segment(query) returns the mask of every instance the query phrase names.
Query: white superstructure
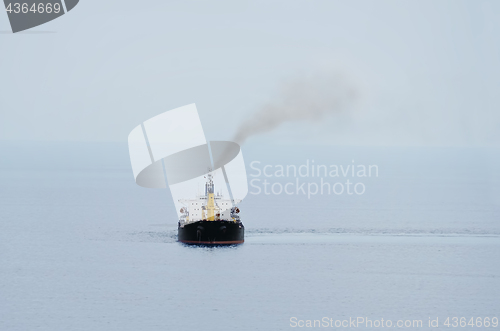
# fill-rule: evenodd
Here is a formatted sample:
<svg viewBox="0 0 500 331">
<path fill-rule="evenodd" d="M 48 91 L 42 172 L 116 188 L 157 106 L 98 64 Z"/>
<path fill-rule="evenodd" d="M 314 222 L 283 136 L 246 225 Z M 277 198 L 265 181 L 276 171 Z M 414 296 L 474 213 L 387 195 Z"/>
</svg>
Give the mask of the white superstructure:
<svg viewBox="0 0 500 331">
<path fill-rule="evenodd" d="M 180 221 L 181 225 L 183 224 L 201 221 L 217 221 L 222 220 L 235 222 L 239 220 L 239 208 L 234 205 L 242 200 L 235 200 L 233 201 L 224 197 L 220 192 L 216 194 L 214 191 L 214 186 L 211 173 L 207 174 L 207 182 L 205 185 L 205 194 L 197 196 L 195 199 L 180 199 L 179 201 L 183 206 L 180 210 L 181 214 Z"/>
</svg>

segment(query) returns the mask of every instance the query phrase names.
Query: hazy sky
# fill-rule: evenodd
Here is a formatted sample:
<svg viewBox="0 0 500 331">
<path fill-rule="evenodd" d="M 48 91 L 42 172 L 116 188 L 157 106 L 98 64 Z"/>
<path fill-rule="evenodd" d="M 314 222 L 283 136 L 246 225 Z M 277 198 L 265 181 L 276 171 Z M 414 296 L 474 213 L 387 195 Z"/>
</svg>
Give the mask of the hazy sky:
<svg viewBox="0 0 500 331">
<path fill-rule="evenodd" d="M 274 131 L 249 138 L 253 142 L 277 141 L 283 143 L 302 141 L 315 144 L 362 145 L 500 145 L 500 1 L 490 1 L 292 1 L 179 1 L 81 0 L 78 6 L 67 15 L 24 33 L 11 34 L 6 12 L 0 15 L 0 140 L 117 141 L 125 142 L 130 131 L 141 122 L 164 111 L 191 103 L 197 104 L 207 138 L 211 140 L 227 140 L 232 138 L 240 124 L 276 97 L 283 85 L 301 75 L 322 72 L 341 72 L 359 90 L 359 99 L 352 109 L 331 115 L 318 122 L 306 121 L 285 123 Z"/>
</svg>

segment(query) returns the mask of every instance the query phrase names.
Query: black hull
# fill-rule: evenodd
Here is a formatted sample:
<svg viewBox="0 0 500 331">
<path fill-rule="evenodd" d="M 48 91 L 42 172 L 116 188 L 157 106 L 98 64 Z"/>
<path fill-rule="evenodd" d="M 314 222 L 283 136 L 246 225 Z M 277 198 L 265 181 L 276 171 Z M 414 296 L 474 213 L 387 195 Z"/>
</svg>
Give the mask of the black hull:
<svg viewBox="0 0 500 331">
<path fill-rule="evenodd" d="M 178 241 L 183 243 L 190 244 L 213 245 L 225 245 L 240 244 L 244 242 L 244 227 L 241 222 L 223 221 L 198 221 L 193 223 L 185 224 L 182 228 L 179 223 L 178 230 Z"/>
</svg>

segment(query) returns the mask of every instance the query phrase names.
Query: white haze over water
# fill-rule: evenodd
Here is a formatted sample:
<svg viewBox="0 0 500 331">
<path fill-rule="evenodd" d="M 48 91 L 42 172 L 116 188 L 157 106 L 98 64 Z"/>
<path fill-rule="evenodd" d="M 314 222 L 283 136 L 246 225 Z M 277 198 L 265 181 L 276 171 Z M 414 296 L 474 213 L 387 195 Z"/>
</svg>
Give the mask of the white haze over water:
<svg viewBox="0 0 500 331">
<path fill-rule="evenodd" d="M 85 0 L 86 6 L 80 6 L 69 15 L 34 29 L 53 33 L 0 34 L 2 49 L 0 92 L 0 140 L 110 141 L 122 142 L 136 124 L 167 110 L 193 103 L 197 104 L 208 140 L 230 140 L 237 132 L 239 125 L 249 119 L 255 111 L 279 98 L 282 82 L 302 74 L 309 75 L 327 68 L 337 69 L 355 82 L 362 98 L 355 111 L 327 117 L 317 125 L 307 121 L 283 124 L 271 133 L 250 138 L 256 142 L 275 140 L 291 144 L 301 143 L 339 145 L 460 146 L 500 146 L 500 101 L 498 91 L 500 84 L 499 1 L 349 1 L 210 1 L 149 1 L 147 6 L 139 8 L 131 1 L 109 1 Z M 6 31 L 10 28 L 6 15 L 0 16 L 0 30 Z"/>
</svg>

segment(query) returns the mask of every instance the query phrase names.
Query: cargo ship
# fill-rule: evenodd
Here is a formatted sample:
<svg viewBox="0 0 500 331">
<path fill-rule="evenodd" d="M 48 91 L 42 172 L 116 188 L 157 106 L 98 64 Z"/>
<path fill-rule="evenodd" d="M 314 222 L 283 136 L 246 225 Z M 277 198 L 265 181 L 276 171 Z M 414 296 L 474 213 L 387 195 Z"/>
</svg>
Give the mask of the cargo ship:
<svg viewBox="0 0 500 331">
<path fill-rule="evenodd" d="M 240 146 L 236 142 L 226 141 L 207 141 L 201 123 L 195 104 L 189 104 L 157 115 L 136 126 L 127 137 L 131 164 L 135 181 L 139 186 L 147 188 L 169 188 L 177 215 L 173 220 L 178 220 L 178 241 L 187 244 L 214 245 L 230 245 L 244 243 L 244 227 L 240 219 L 238 205 L 248 194 L 248 183 L 245 164 Z M 204 185 L 205 191 L 200 190 Z"/>
<path fill-rule="evenodd" d="M 178 224 L 178 241 L 186 244 L 205 245 L 229 245 L 242 244 L 244 241 L 244 227 L 238 215 L 240 211 L 236 204 L 242 200 L 235 200 L 227 199 L 220 193 L 215 193 L 213 178 L 212 174 L 209 172 L 206 177 L 205 189 L 204 194 L 198 196 L 194 199 L 188 200 L 184 199 L 178 200 L 183 206 L 180 210 L 181 215 Z"/>
</svg>

